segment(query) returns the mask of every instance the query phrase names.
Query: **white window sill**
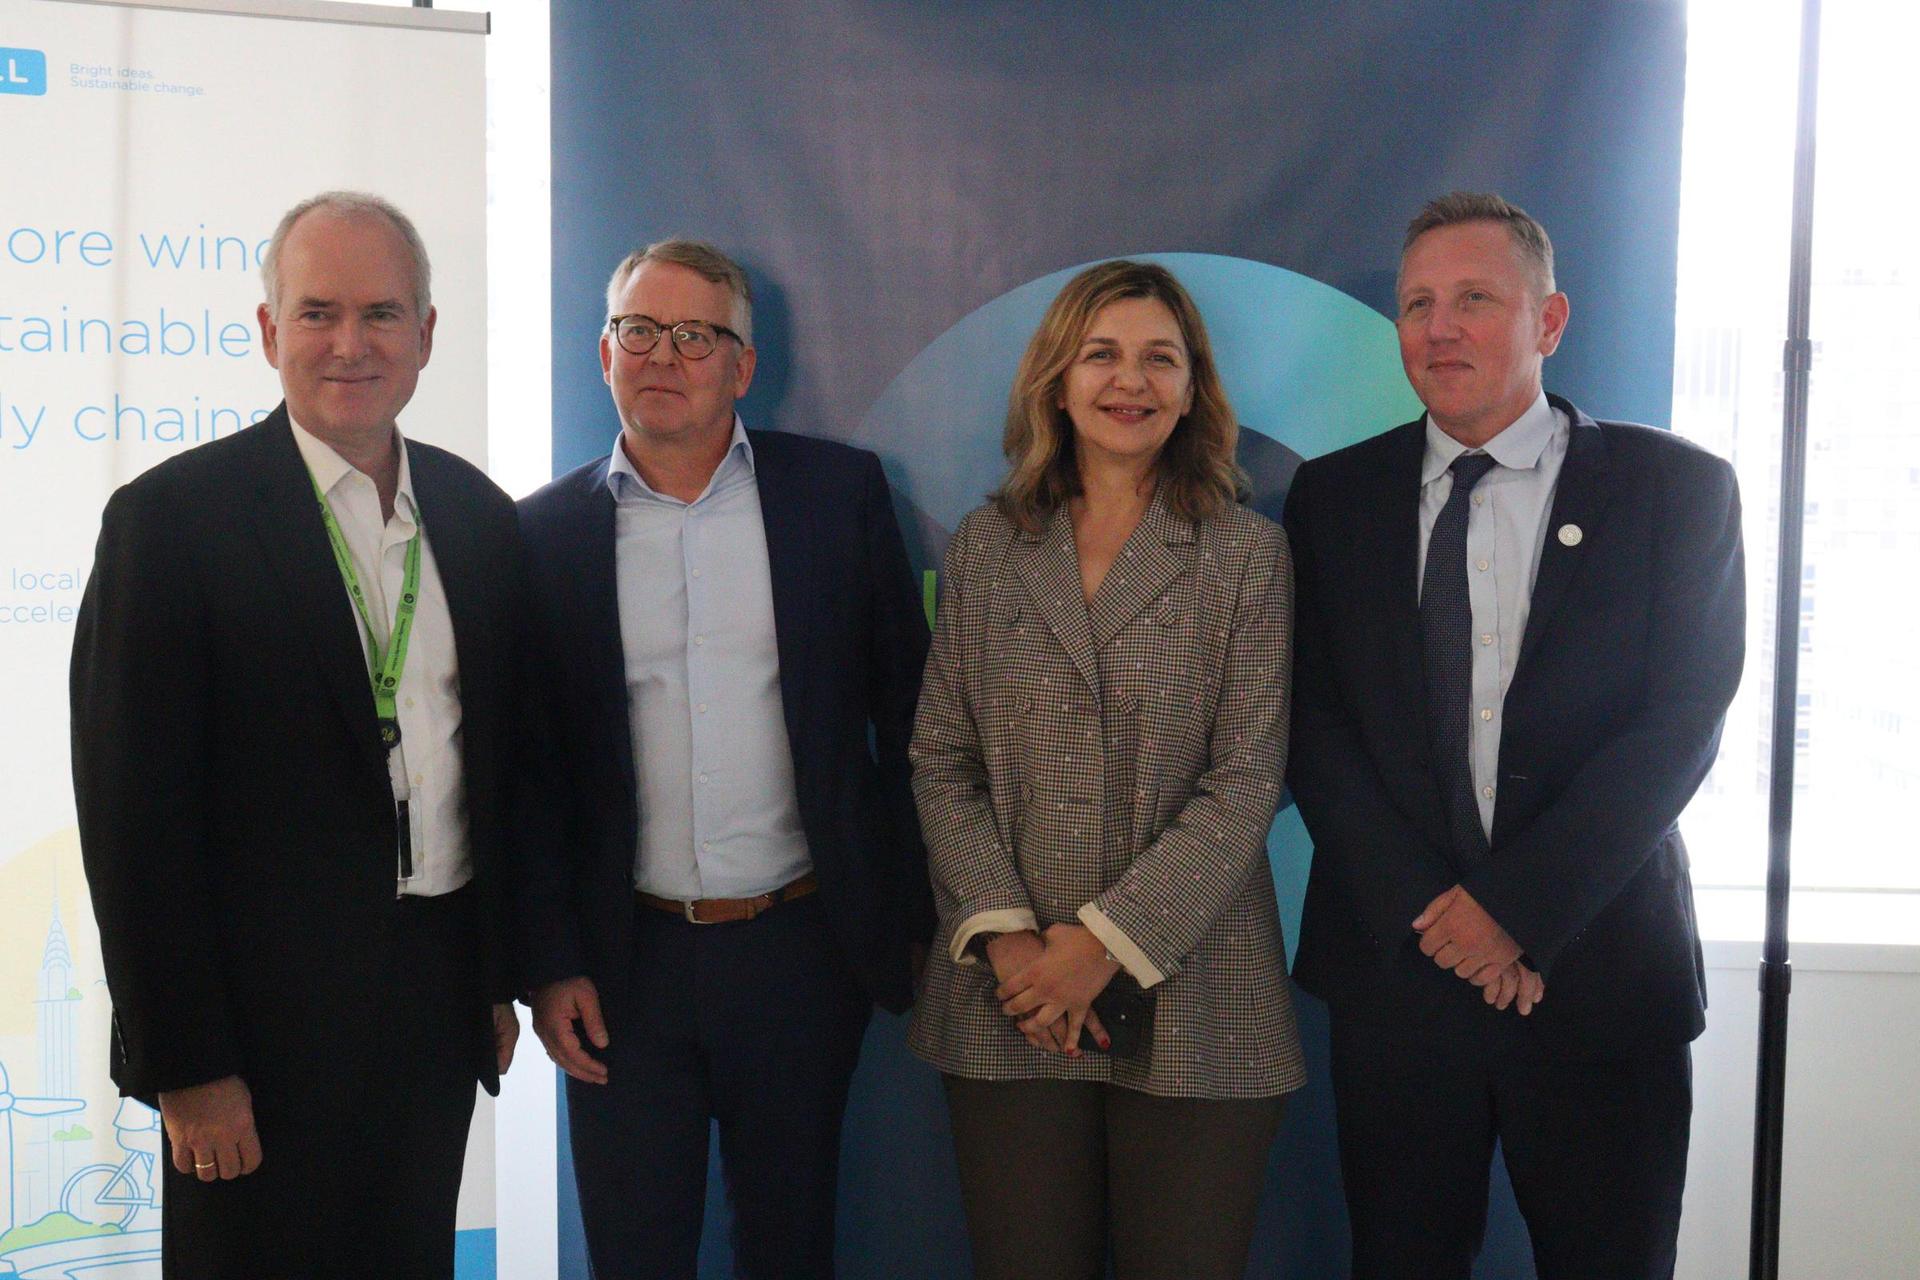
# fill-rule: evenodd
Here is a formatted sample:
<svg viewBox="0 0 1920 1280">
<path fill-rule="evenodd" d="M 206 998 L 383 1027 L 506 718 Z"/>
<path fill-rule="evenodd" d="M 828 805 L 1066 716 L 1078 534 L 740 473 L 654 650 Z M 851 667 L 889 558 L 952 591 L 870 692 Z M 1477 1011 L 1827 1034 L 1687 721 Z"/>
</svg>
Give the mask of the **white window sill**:
<svg viewBox="0 0 1920 1280">
<path fill-rule="evenodd" d="M 1873 892 L 1803 889 L 1792 892 L 1789 905 L 1790 959 L 1796 968 L 1815 970 L 1920 973 L 1920 892 Z M 1713 887 L 1696 891 L 1699 926 L 1710 968 L 1750 968 L 1758 965 L 1765 924 L 1765 889 Z"/>
</svg>

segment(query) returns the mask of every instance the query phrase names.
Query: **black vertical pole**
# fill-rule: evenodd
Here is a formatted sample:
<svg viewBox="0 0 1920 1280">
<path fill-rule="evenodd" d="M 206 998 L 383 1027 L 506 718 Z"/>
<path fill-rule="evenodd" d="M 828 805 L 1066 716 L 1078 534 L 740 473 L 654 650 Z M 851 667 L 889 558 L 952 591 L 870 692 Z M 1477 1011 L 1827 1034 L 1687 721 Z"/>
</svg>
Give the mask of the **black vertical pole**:
<svg viewBox="0 0 1920 1280">
<path fill-rule="evenodd" d="M 1761 999 L 1758 1053 L 1750 1258 L 1751 1280 L 1778 1280 L 1788 1014 L 1791 974 L 1788 951 L 1788 905 L 1797 718 L 1797 676 L 1802 606 L 1807 408 L 1811 362 L 1809 323 L 1821 0 L 1803 0 L 1787 334 L 1784 352 L 1784 415 L 1782 449 L 1766 930 L 1759 976 Z"/>
</svg>

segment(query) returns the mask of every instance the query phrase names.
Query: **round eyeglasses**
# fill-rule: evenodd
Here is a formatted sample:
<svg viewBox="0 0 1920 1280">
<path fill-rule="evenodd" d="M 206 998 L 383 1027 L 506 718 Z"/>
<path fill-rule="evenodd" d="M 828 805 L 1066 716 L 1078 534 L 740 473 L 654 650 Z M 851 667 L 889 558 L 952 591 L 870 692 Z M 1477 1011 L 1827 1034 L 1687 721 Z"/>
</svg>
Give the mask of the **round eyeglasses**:
<svg viewBox="0 0 1920 1280">
<path fill-rule="evenodd" d="M 666 323 L 641 314 L 609 316 L 606 327 L 621 348 L 633 356 L 645 356 L 656 347 L 663 333 L 669 335 L 674 351 L 684 359 L 697 360 L 711 356 L 723 335 L 745 345 L 739 334 L 726 326 L 695 320 Z"/>
</svg>

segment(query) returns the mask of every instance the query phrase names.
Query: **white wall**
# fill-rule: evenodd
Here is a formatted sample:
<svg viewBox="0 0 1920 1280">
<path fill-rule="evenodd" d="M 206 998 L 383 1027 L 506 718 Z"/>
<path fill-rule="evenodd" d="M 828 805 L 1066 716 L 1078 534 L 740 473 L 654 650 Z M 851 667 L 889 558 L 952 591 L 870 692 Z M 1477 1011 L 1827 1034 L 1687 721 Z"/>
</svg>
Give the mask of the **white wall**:
<svg viewBox="0 0 1920 1280">
<path fill-rule="evenodd" d="M 1784 1280 L 1910 1280 L 1920 1274 L 1920 948 L 1799 943 L 1793 951 L 1780 1273 Z M 1681 1280 L 1733 1280 L 1747 1275 L 1758 1010 L 1758 943 L 1709 943 L 1709 1028 L 1695 1046 L 1695 1117 L 1677 1277 Z"/>
</svg>

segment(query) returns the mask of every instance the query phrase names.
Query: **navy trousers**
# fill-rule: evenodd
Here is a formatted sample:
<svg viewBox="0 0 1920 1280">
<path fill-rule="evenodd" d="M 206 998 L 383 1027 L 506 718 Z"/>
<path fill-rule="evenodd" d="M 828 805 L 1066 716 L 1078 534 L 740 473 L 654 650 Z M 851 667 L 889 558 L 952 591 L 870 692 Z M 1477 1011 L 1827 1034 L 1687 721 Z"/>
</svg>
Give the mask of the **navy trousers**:
<svg viewBox="0 0 1920 1280">
<path fill-rule="evenodd" d="M 1691 1047 L 1682 1041 L 1644 1039 L 1602 1052 L 1567 1053 L 1542 1047 L 1515 1010 L 1493 1011 L 1466 982 L 1430 964 L 1419 974 L 1396 971 L 1379 997 L 1337 1004 L 1331 1015 L 1331 1067 L 1343 1178 L 1352 1226 L 1355 1280 L 1468 1280 L 1487 1220 L 1489 1167 L 1497 1138 L 1532 1244 L 1540 1280 L 1671 1280 L 1691 1131 Z"/>
<path fill-rule="evenodd" d="M 805 1280 L 833 1275 L 834 1220 L 841 1127 L 848 1091 L 871 1008 L 837 950 L 817 895 L 780 905 L 752 921 L 700 926 L 650 908 L 636 905 L 633 970 L 623 1008 L 608 1008 L 607 1084 L 567 1081 L 572 1147 L 589 1256 L 596 1280 L 687 1280 L 695 1275 L 705 1198 L 710 1125 L 718 1124 L 723 1174 L 731 1207 L 736 1274 L 754 1280 Z"/>
</svg>

